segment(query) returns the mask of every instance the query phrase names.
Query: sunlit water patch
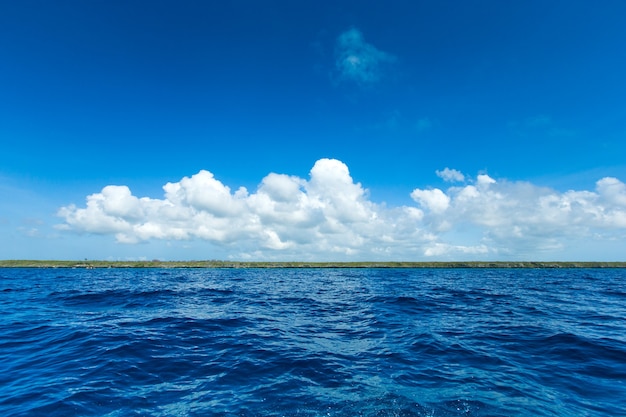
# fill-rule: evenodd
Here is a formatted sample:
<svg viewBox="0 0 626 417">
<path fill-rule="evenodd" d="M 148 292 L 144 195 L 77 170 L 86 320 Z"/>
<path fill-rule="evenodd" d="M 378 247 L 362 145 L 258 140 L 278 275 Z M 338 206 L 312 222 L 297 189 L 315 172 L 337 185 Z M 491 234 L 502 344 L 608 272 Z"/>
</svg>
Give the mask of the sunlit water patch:
<svg viewBox="0 0 626 417">
<path fill-rule="evenodd" d="M 626 415 L 626 281 L 623 270 L 559 269 L 149 269 L 1 269 L 0 274 L 0 416 L 587 416 Z"/>
</svg>

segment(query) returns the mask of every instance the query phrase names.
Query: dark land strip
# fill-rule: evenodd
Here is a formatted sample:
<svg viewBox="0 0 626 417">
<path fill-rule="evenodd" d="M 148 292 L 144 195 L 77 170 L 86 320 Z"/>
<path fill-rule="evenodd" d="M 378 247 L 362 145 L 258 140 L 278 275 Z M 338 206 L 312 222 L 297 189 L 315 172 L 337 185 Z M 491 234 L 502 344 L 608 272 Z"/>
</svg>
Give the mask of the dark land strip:
<svg viewBox="0 0 626 417">
<path fill-rule="evenodd" d="M 441 262 L 288 262 L 270 262 L 224 261 L 216 260 L 194 261 L 162 261 L 158 260 L 144 261 L 113 261 L 91 260 L 78 261 L 74 260 L 0 260 L 0 268 L 86 268 L 90 269 L 101 268 L 626 268 L 626 262 L 566 262 L 558 261 L 554 262 L 512 261 L 473 261 L 465 262 L 461 261 Z"/>
</svg>

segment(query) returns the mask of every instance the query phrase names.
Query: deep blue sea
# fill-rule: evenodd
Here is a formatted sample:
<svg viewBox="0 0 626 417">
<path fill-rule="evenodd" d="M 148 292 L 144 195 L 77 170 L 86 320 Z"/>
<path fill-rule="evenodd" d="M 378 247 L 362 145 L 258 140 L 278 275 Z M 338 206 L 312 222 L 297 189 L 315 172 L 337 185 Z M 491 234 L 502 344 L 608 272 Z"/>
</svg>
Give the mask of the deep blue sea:
<svg viewBox="0 0 626 417">
<path fill-rule="evenodd" d="M 71 269 L 0 269 L 0 416 L 16 416 L 626 416 L 626 269 Z"/>
</svg>

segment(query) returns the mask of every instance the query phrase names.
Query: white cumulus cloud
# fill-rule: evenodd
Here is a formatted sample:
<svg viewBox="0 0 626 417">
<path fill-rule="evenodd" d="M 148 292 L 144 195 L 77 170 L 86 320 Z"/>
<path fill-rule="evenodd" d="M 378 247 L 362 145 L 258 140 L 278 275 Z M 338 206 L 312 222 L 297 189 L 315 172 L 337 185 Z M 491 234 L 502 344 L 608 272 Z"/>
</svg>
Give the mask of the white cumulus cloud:
<svg viewBox="0 0 626 417">
<path fill-rule="evenodd" d="M 131 244 L 155 240 L 177 241 L 188 240 L 210 241 L 235 259 L 357 260 L 488 259 L 509 258 L 556 259 L 576 242 L 623 242 L 626 238 L 626 184 L 615 178 L 607 177 L 599 180 L 594 190 L 560 192 L 528 183 L 497 180 L 485 174 L 468 179 L 458 171 L 447 168 L 436 175 L 451 181 L 467 181 L 461 186 L 453 186 L 445 190 L 434 188 L 412 190 L 414 205 L 390 207 L 372 201 L 367 190 L 352 178 L 348 168 L 342 161 L 322 158 L 315 163 L 308 178 L 272 173 L 263 178 L 254 193 L 242 187 L 234 192 L 207 170 L 163 186 L 164 196 L 160 199 L 134 196 L 126 185 L 110 185 L 87 197 L 85 206 L 68 205 L 57 212 L 65 222 L 58 227 L 70 232 L 111 235 L 120 243 Z"/>
<path fill-rule="evenodd" d="M 449 182 L 462 182 L 465 180 L 465 176 L 459 171 L 455 169 L 451 169 L 447 167 L 443 170 L 438 170 L 436 171 L 436 175 L 444 180 L 444 181 Z"/>
<path fill-rule="evenodd" d="M 566 248 L 569 241 L 593 238 L 608 239 L 626 239 L 626 185 L 615 178 L 605 178 L 597 181 L 595 191 L 569 191 L 562 193 L 525 182 L 497 181 L 485 174 L 478 175 L 473 185 L 449 188 L 445 193 L 445 200 L 438 190 L 414 190 L 412 196 L 425 211 L 424 220 L 435 230 L 451 230 L 467 228 L 477 228 L 482 232 L 483 242 L 499 253 L 517 254 L 522 253 L 539 253 L 543 250 Z"/>
<path fill-rule="evenodd" d="M 450 202 L 450 197 L 443 192 L 442 190 L 438 189 L 426 190 L 416 189 L 411 193 L 411 197 L 417 202 L 432 212 L 437 213 L 441 213 L 446 211 L 449 206 Z"/>
<path fill-rule="evenodd" d="M 374 83 L 380 80 L 383 72 L 384 65 L 395 61 L 396 57 L 380 50 L 365 41 L 361 32 L 355 28 L 351 28 L 338 37 L 335 50 L 336 60 L 335 64 L 341 80 L 350 80 L 362 85 Z"/>
</svg>

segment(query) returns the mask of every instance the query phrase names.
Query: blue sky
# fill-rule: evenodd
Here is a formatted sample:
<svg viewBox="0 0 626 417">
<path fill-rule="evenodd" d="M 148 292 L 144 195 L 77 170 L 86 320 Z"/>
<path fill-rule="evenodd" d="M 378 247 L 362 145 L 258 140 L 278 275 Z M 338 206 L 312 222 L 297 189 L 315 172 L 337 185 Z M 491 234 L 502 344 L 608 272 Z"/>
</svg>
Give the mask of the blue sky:
<svg viewBox="0 0 626 417">
<path fill-rule="evenodd" d="M 468 2 L 446 1 L 221 2 L 107 1 L 19 1 L 0 4 L 0 259 L 154 259 L 446 260 L 451 259 L 622 260 L 626 247 L 626 50 L 625 3 L 621 1 L 484 1 Z"/>
</svg>

